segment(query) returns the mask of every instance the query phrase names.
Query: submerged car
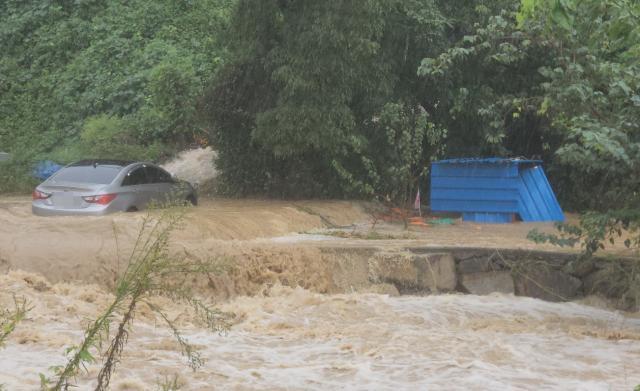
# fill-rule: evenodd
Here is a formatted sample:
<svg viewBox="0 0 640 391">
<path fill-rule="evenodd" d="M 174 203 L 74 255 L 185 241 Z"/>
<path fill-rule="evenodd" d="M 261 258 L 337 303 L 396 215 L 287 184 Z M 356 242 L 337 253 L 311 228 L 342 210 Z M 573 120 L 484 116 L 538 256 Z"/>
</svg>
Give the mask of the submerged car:
<svg viewBox="0 0 640 391">
<path fill-rule="evenodd" d="M 33 193 L 32 212 L 39 216 L 62 215 L 101 215 L 121 211 L 135 211 L 144 209 L 152 203 L 163 204 L 169 202 L 188 202 L 197 206 L 197 193 L 195 188 L 187 182 L 178 180 L 163 169 L 151 163 L 114 160 L 82 160 L 64 167 L 34 189 Z"/>
</svg>

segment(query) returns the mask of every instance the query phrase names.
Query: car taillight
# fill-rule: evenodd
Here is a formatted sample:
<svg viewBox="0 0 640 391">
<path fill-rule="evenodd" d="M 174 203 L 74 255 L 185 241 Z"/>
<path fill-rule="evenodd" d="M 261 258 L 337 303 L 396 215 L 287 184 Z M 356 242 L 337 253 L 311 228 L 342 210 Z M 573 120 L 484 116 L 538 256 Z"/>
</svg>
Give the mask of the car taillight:
<svg viewBox="0 0 640 391">
<path fill-rule="evenodd" d="M 51 195 L 52 194 L 45 193 L 40 191 L 36 189 L 33 190 L 32 196 L 33 200 L 41 200 L 49 198 Z"/>
<path fill-rule="evenodd" d="M 102 205 L 106 205 L 108 204 L 116 198 L 117 194 L 106 194 L 104 195 L 84 196 L 82 197 L 85 202 L 90 203 L 94 203 Z"/>
</svg>

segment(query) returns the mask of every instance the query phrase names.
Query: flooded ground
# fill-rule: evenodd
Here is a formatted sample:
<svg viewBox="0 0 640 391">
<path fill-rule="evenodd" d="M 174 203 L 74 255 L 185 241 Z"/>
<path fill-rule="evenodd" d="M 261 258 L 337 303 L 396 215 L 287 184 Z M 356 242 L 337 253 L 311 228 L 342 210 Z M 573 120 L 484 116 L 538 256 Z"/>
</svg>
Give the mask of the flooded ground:
<svg viewBox="0 0 640 391">
<path fill-rule="evenodd" d="M 192 343 L 198 346 L 207 363 L 195 373 L 188 369 L 170 333 L 148 309 L 142 308 L 137 316 L 123 360 L 112 382 L 113 390 L 146 390 L 156 388 L 159 383 L 176 375 L 184 390 L 237 389 L 458 389 L 463 390 L 530 389 L 629 390 L 640 383 L 640 321 L 637 316 L 571 303 L 549 303 L 534 299 L 502 295 L 477 296 L 467 295 L 404 296 L 400 297 L 372 294 L 321 295 L 303 289 L 275 286 L 254 297 L 237 297 L 221 307 L 237 314 L 237 322 L 226 335 L 210 334 L 184 308 L 157 298 L 154 303 L 164 306 Z M 22 292 L 34 306 L 28 320 L 21 324 L 0 354 L 0 381 L 10 390 L 38 389 L 38 372 L 47 373 L 49 366 L 64 363 L 64 348 L 80 341 L 82 325 L 112 298 L 96 286 L 63 284 L 51 285 L 34 275 L 14 272 L 0 277 L 0 302 L 6 306 L 11 300 L 10 291 Z M 78 380 L 79 390 L 90 389 L 99 367 L 93 364 Z"/>
<path fill-rule="evenodd" d="M 201 254 L 221 253 L 240 253 L 247 247 L 270 245 L 283 246 L 313 242 L 314 247 L 324 242 L 337 241 L 346 246 L 412 246 L 439 247 L 443 246 L 559 250 L 553 246 L 536 244 L 526 239 L 527 234 L 533 227 L 552 233 L 553 224 L 480 225 L 457 222 L 453 225 L 405 230 L 401 224 L 376 224 L 377 240 L 365 239 L 371 228 L 370 216 L 360 203 L 344 201 L 308 201 L 290 202 L 286 201 L 206 199 L 187 213 L 184 229 L 174 233 L 173 248 Z M 15 269 L 43 273 L 53 282 L 75 280 L 100 283 L 102 269 L 114 267 L 119 254 L 127 254 L 134 242 L 145 212 L 125 213 L 99 217 L 80 217 L 76 216 L 48 218 L 33 216 L 30 209 L 30 200 L 24 197 L 0 198 L 0 271 Z M 328 229 L 328 225 L 341 226 L 346 239 L 337 236 Z"/>
<path fill-rule="evenodd" d="M 13 269 L 42 273 L 52 282 L 78 280 L 101 283 L 105 269 L 117 269 L 117 259 L 129 253 L 135 241 L 142 221 L 146 217 L 146 212 L 124 213 L 107 216 L 86 217 L 72 216 L 45 218 L 31 215 L 30 200 L 23 197 L 0 199 L 0 272 Z M 224 252 L 241 253 L 243 249 L 258 244 L 269 244 L 269 238 L 284 236 L 294 238 L 301 233 L 323 228 L 325 225 L 320 217 L 304 211 L 304 207 L 310 207 L 341 225 L 367 219 L 356 203 L 342 201 L 324 202 L 302 202 L 296 203 L 280 201 L 203 199 L 200 205 L 187 213 L 183 229 L 176 231 L 172 241 L 174 249 L 203 255 Z"/>
<path fill-rule="evenodd" d="M 459 223 L 405 231 L 400 224 L 378 225 L 379 240 L 366 239 L 370 216 L 359 203 L 340 201 L 276 201 L 203 199 L 202 205 L 187 212 L 185 227 L 172 237 L 172 251 L 200 257 L 223 255 L 235 258 L 235 272 L 200 291 L 204 298 L 237 315 L 236 322 L 226 335 L 209 334 L 186 308 L 156 297 L 153 302 L 163 305 L 191 342 L 198 346 L 207 363 L 196 373 L 189 370 L 169 330 L 144 306 L 137 315 L 125 355 L 112 383 L 114 390 L 158 390 L 161 383 L 176 376 L 183 390 L 238 389 L 531 389 L 630 390 L 640 382 L 640 320 L 638 316 L 576 303 L 549 303 L 534 299 L 504 295 L 476 296 L 470 295 L 392 296 L 371 293 L 321 294 L 317 292 L 335 293 L 320 257 L 322 245 L 394 247 L 417 245 L 498 248 L 554 249 L 527 241 L 526 234 L 533 226 L 551 232 L 551 224 L 476 225 Z M 13 294 L 27 298 L 34 308 L 0 351 L 0 382 L 8 390 L 38 390 L 38 373 L 48 373 L 48 367 L 64 363 L 64 349 L 79 342 L 84 328 L 113 298 L 106 290 L 133 242 L 145 212 L 99 217 L 40 218 L 31 215 L 28 198 L 0 198 L 0 307 L 11 307 Z M 90 389 L 99 367 L 96 363 L 78 378 L 79 390 Z M 331 226 L 341 226 L 342 238 L 327 228 Z M 279 286 L 282 281 L 293 287 L 304 281 L 304 289 Z"/>
</svg>

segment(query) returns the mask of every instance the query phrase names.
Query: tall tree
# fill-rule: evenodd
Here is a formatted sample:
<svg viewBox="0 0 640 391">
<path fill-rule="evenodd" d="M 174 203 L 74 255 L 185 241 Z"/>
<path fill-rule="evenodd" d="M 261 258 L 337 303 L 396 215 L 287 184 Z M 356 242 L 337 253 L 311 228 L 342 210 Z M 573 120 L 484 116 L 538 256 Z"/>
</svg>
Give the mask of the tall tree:
<svg viewBox="0 0 640 391">
<path fill-rule="evenodd" d="M 423 84 L 417 82 L 415 71 L 421 57 L 430 52 L 441 33 L 444 20 L 431 0 L 373 0 L 314 2 L 296 0 L 272 2 L 243 0 L 238 3 L 232 22 L 235 37 L 231 45 L 235 59 L 213 86 L 203 101 L 202 110 L 209 121 L 215 142 L 220 149 L 220 162 L 223 178 L 230 191 L 244 194 L 266 190 L 275 194 L 312 195 L 336 195 L 346 188 L 344 181 L 356 181 L 350 172 L 364 169 L 361 160 L 354 157 L 354 152 L 368 151 L 372 120 L 381 113 L 386 103 L 402 99 L 412 105 Z"/>
</svg>

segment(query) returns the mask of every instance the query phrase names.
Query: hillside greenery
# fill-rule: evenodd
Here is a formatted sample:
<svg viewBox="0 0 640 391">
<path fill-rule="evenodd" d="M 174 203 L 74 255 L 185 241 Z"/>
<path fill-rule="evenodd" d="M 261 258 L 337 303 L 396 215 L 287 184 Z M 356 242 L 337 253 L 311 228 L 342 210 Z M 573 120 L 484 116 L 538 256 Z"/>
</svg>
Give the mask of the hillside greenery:
<svg viewBox="0 0 640 391">
<path fill-rule="evenodd" d="M 179 1 L 9 0 L 0 4 L 0 148 L 14 157 L 0 172 L 0 191 L 20 191 L 29 187 L 29 169 L 37 159 L 51 159 L 64 163 L 83 157 L 101 156 L 160 160 L 189 145 L 209 143 L 218 151 L 219 193 L 236 196 L 378 198 L 404 204 L 419 187 L 428 194 L 428 163 L 439 158 L 469 156 L 541 157 L 565 210 L 637 210 L 640 200 L 640 4 L 630 0 L 455 0 L 341 0 L 314 2 L 299 0 L 183 0 Z"/>
<path fill-rule="evenodd" d="M 29 168 L 39 159 L 51 159 L 64 163 L 86 157 L 113 157 L 157 160 L 192 142 L 203 138 L 204 130 L 196 121 L 195 102 L 205 88 L 214 78 L 227 57 L 224 39 L 233 5 L 232 0 L 160 1 L 136 0 L 126 2 L 94 0 L 9 0 L 0 2 L 0 138 L 0 150 L 12 153 L 13 161 L 0 170 L 0 191 L 15 192 L 31 185 L 27 181 Z"/>
</svg>

